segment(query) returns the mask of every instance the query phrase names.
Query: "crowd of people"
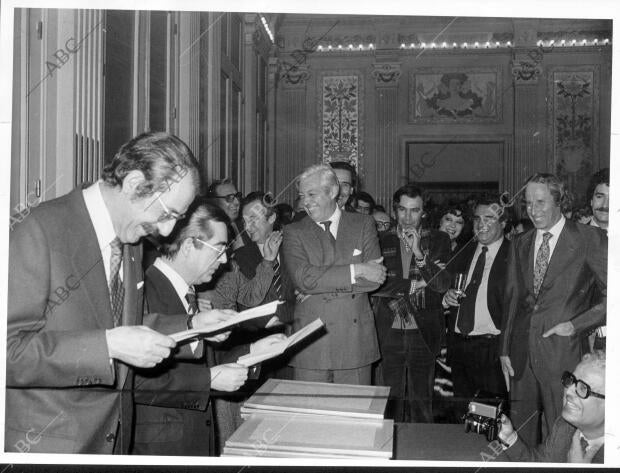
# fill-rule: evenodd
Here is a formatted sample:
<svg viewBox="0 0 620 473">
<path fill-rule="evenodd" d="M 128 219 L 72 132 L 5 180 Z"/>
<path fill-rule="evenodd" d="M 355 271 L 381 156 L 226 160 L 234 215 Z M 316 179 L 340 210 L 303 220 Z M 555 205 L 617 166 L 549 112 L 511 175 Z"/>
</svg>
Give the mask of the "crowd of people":
<svg viewBox="0 0 620 473">
<path fill-rule="evenodd" d="M 451 421 L 459 422 L 473 396 L 507 399 L 509 408 L 503 416 L 499 438 L 509 459 L 602 461 L 604 418 L 604 369 L 609 171 L 595 173 L 588 194 L 591 210 L 570 213 L 568 192 L 556 175 L 539 173 L 530 177 L 512 209 L 497 196 L 480 195 L 437 208 L 414 182 L 395 189 L 389 210 L 381 206 L 358 183 L 354 167 L 344 161 L 310 166 L 298 177 L 298 197 L 293 206 L 277 202 L 258 189 L 244 196 L 230 179 L 214 180 L 201 196 L 199 167 L 189 148 L 179 138 L 163 133 L 144 133 L 123 145 L 97 182 L 40 205 L 10 233 L 5 451 L 171 455 L 216 455 L 241 422 L 240 406 L 269 377 L 318 382 L 390 386 L 387 416 L 399 422 L 437 422 L 439 405 L 452 411 Z M 320 316 L 326 327 L 289 355 L 249 368 L 236 363 L 238 357 L 280 341 Z M 239 311 L 277 300 L 282 301 L 275 315 L 235 326 L 232 330 L 178 344 L 169 334 L 226 320 Z M 580 455 L 576 445 L 584 438 L 592 442 Z M 449 382 L 437 387 L 438 369 Z M 438 404 L 437 391 L 447 396 Z"/>
</svg>

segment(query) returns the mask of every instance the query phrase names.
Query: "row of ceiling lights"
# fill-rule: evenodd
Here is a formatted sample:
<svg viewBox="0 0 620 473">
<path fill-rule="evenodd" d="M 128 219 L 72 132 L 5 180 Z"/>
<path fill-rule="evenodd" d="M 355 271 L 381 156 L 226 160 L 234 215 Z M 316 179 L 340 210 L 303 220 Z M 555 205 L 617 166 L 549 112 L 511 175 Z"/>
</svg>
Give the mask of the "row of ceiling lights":
<svg viewBox="0 0 620 473">
<path fill-rule="evenodd" d="M 478 42 L 470 43 L 466 42 L 460 43 L 453 42 L 450 46 L 447 42 L 437 43 L 428 43 L 423 42 L 418 44 L 414 43 L 407 45 L 401 42 L 400 49 L 468 49 L 472 48 L 477 49 L 485 49 L 500 48 L 504 47 L 508 48 L 512 48 L 512 44 L 509 40 L 502 44 L 501 42 L 487 42 L 482 43 Z M 610 40 L 606 38 L 602 40 L 598 39 L 590 40 L 583 39 L 581 42 L 575 39 L 569 40 L 564 39 L 560 40 L 538 41 L 537 45 L 543 47 L 551 47 L 558 46 L 562 47 L 573 46 L 591 46 L 606 45 L 610 44 Z M 367 45 L 360 44 L 357 46 L 350 44 L 346 47 L 341 44 L 334 46 L 328 44 L 327 46 L 319 45 L 317 51 L 342 51 L 346 50 L 355 51 L 372 50 L 376 48 L 372 42 Z"/>
</svg>

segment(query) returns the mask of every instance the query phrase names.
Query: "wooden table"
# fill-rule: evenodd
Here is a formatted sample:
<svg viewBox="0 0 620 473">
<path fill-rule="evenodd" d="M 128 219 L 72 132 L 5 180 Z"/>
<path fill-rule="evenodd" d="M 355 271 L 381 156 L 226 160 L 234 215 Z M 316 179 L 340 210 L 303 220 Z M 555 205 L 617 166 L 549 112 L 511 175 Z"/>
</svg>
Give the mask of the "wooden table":
<svg viewBox="0 0 620 473">
<path fill-rule="evenodd" d="M 490 461 L 497 456 L 498 443 L 490 444 L 484 435 L 470 432 L 466 434 L 463 424 L 434 424 L 412 423 L 396 423 L 395 427 L 394 444 L 394 459 L 399 460 Z"/>
</svg>

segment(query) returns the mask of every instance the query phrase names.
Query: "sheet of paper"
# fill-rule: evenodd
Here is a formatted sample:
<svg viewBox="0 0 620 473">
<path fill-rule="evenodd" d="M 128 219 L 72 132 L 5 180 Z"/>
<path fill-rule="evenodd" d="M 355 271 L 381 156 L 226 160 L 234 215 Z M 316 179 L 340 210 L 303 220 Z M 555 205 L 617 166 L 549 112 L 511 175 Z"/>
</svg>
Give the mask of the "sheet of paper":
<svg viewBox="0 0 620 473">
<path fill-rule="evenodd" d="M 180 342 L 186 340 L 199 336 L 217 332 L 245 321 L 261 317 L 275 313 L 279 304 L 284 303 L 280 301 L 275 301 L 249 309 L 238 314 L 225 321 L 199 328 L 178 332 L 170 335 L 176 342 Z"/>
<path fill-rule="evenodd" d="M 240 357 L 236 363 L 249 367 L 261 362 L 275 357 L 280 355 L 289 348 L 323 326 L 324 324 L 320 318 L 318 318 L 290 336 L 285 340 L 272 344 L 263 351 L 248 354 Z"/>
</svg>

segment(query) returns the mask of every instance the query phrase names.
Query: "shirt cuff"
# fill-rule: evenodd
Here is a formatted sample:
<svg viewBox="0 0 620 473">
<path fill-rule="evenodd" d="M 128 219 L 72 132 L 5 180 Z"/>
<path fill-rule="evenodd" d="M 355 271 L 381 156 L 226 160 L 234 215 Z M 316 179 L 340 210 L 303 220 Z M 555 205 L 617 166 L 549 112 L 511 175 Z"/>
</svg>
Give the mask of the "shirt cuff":
<svg viewBox="0 0 620 473">
<path fill-rule="evenodd" d="M 355 284 L 356 282 L 355 273 L 354 264 L 350 264 L 350 272 L 351 284 Z"/>
<path fill-rule="evenodd" d="M 518 439 L 518 435 L 516 431 L 513 431 L 511 435 L 504 441 L 498 436 L 499 441 L 500 439 L 500 444 L 501 444 L 504 451 L 508 449 L 514 445 Z"/>
</svg>

